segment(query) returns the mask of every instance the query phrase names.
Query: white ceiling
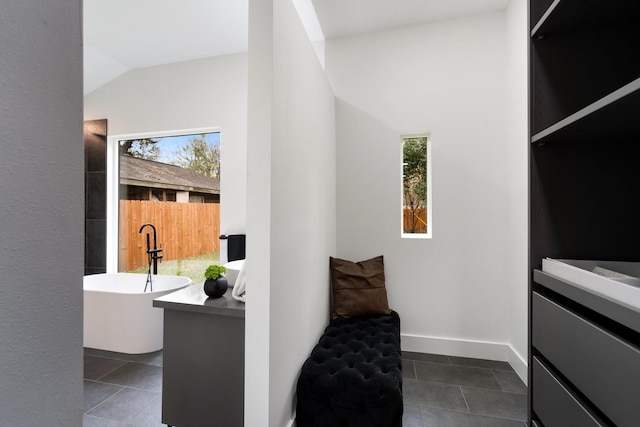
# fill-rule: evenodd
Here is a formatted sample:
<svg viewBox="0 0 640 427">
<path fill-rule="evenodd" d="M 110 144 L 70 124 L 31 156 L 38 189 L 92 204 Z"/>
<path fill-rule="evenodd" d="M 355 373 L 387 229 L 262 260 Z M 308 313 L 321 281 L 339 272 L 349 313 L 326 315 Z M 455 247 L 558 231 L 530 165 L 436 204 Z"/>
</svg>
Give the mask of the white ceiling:
<svg viewBox="0 0 640 427">
<path fill-rule="evenodd" d="M 246 51 L 248 42 L 248 0 L 84 0 L 83 6 L 84 22 L 84 82 L 86 94 L 128 70 Z"/>
<path fill-rule="evenodd" d="M 84 94 L 88 93 L 129 70 L 133 69 L 246 51 L 248 43 L 248 0 L 84 0 Z M 328 39 L 388 29 L 438 20 L 504 9 L 510 0 L 292 0 L 298 4 L 313 2 L 324 35 Z"/>
<path fill-rule="evenodd" d="M 322 27 L 326 39 L 336 38 L 384 30 L 435 21 L 501 10 L 506 8 L 510 0 L 312 0 L 317 15 Z"/>
</svg>

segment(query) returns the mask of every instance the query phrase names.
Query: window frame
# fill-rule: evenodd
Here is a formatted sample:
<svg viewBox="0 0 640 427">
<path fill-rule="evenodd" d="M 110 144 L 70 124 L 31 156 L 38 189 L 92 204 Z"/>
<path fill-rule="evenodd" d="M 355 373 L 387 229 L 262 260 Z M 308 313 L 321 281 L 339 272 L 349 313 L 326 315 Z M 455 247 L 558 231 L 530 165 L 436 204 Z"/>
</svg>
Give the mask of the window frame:
<svg viewBox="0 0 640 427">
<path fill-rule="evenodd" d="M 430 132 L 401 133 L 399 146 L 400 156 L 400 204 L 399 215 L 400 233 L 402 239 L 429 239 L 433 238 L 433 205 L 432 201 L 433 197 L 432 184 L 432 158 L 431 154 L 432 150 L 432 138 Z M 426 199 L 427 233 L 405 233 L 404 230 L 404 165 L 404 153 L 403 148 L 405 140 L 413 138 L 427 138 L 426 147 Z"/>
<path fill-rule="evenodd" d="M 106 230 L 107 234 L 106 251 L 106 273 L 115 273 L 119 272 L 119 229 L 120 225 L 119 208 L 119 141 L 124 140 L 168 137 L 175 136 L 193 135 L 205 133 L 220 133 L 220 145 L 222 153 L 223 137 L 222 127 L 206 127 L 177 130 L 169 130 L 148 132 L 130 133 L 119 134 L 107 136 L 107 144 L 106 185 L 107 189 L 106 218 Z"/>
</svg>

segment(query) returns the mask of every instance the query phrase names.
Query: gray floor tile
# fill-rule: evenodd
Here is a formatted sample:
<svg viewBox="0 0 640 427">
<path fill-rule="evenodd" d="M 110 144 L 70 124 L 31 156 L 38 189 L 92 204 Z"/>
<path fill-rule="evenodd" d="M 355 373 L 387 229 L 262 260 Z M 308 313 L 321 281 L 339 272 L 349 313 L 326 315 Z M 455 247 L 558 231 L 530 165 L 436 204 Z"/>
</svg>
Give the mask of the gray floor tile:
<svg viewBox="0 0 640 427">
<path fill-rule="evenodd" d="M 94 349 L 88 348 L 84 348 L 84 353 L 85 355 L 102 357 L 119 360 L 130 361 L 152 365 L 162 366 L 163 358 L 163 351 L 161 350 L 152 353 L 134 354 L 130 354 Z"/>
<path fill-rule="evenodd" d="M 461 391 L 460 387 L 444 384 L 413 380 L 403 380 L 403 395 L 405 404 L 414 404 L 425 405 L 433 407 L 457 410 L 468 411 L 468 409 Z"/>
<path fill-rule="evenodd" d="M 524 394 L 528 393 L 528 389 L 527 387 L 520 378 L 515 372 L 501 371 L 493 371 L 494 374 L 503 390 L 510 392 Z"/>
<path fill-rule="evenodd" d="M 421 353 L 405 351 L 402 351 L 402 357 L 403 359 L 419 361 L 424 361 L 428 362 L 437 363 L 450 364 L 448 356 L 444 355 L 431 354 L 427 353 Z"/>
<path fill-rule="evenodd" d="M 102 382 L 150 391 L 161 392 L 162 388 L 162 367 L 142 364 L 133 362 L 126 362 L 125 364 L 104 377 L 100 378 L 101 383 Z"/>
<path fill-rule="evenodd" d="M 86 412 L 92 409 L 122 389 L 123 388 L 119 386 L 92 381 L 84 380 L 84 408 L 83 412 Z"/>
<path fill-rule="evenodd" d="M 454 385 L 476 387 L 497 390 L 502 390 L 496 378 L 491 370 L 479 368 L 463 366 L 456 366 L 425 362 L 419 362 L 415 361 L 415 367 L 418 380 L 450 384 Z"/>
<path fill-rule="evenodd" d="M 523 394 L 512 393 L 474 388 L 462 387 L 462 391 L 467 404 L 471 413 L 518 420 L 526 420 L 527 412 L 527 396 Z"/>
<path fill-rule="evenodd" d="M 125 361 L 87 355 L 84 355 L 84 379 L 96 380 L 118 368 L 126 363 Z"/>
<path fill-rule="evenodd" d="M 414 362 L 411 360 L 402 360 L 402 377 L 406 379 L 417 379 L 416 375 Z"/>
<path fill-rule="evenodd" d="M 137 390 L 128 388 L 124 388 L 108 400 L 91 411 L 87 415 L 131 425 L 138 427 L 151 427 L 162 426 L 161 421 L 161 393 L 142 390 Z"/>
<path fill-rule="evenodd" d="M 405 404 L 404 409 L 402 423 L 402 427 L 424 427 L 424 424 L 422 415 L 422 411 L 420 406 L 416 404 Z"/>
<path fill-rule="evenodd" d="M 83 415 L 83 427 L 136 427 L 129 424 L 120 423 L 116 421 L 104 419 L 87 415 Z"/>
<path fill-rule="evenodd" d="M 524 427 L 523 421 L 519 421 L 492 417 L 442 409 L 422 407 L 424 427 L 429 427 L 517 427 Z"/>
<path fill-rule="evenodd" d="M 480 359 L 467 358 L 461 357 L 449 356 L 450 363 L 453 365 L 466 366 L 474 367 L 491 369 L 496 370 L 513 371 L 513 369 L 509 363 L 501 361 L 497 361 Z"/>
<path fill-rule="evenodd" d="M 131 360 L 151 365 L 162 366 L 163 364 L 163 354 L 162 350 L 157 352 L 149 353 L 138 355 L 134 355 L 136 358 Z"/>
<path fill-rule="evenodd" d="M 120 354 L 120 358 L 121 357 L 128 361 L 158 366 L 162 366 L 163 358 L 163 354 L 162 350 L 156 352 L 139 354 Z"/>
<path fill-rule="evenodd" d="M 85 355 L 102 357 L 115 358 L 110 356 L 116 355 L 121 353 L 119 353 L 102 350 L 85 347 L 83 348 L 84 352 L 84 356 Z"/>
<path fill-rule="evenodd" d="M 403 427 L 437 426 L 442 427 L 504 427 L 527 426 L 524 420 L 526 416 L 526 388 L 508 364 L 501 362 L 408 352 L 403 352 L 403 382 L 404 404 Z M 83 427 L 154 427 L 161 426 L 162 351 L 140 355 L 132 355 L 85 348 L 85 378 L 101 380 L 85 382 L 85 414 L 83 420 Z M 487 373 L 491 374 L 493 381 L 487 379 Z M 509 392 L 494 391 L 487 389 L 504 390 Z"/>
<path fill-rule="evenodd" d="M 84 347 L 84 356 L 93 356 L 107 358 L 122 360 L 127 360 L 122 357 L 123 353 L 113 352 L 109 351 L 90 348 Z"/>
</svg>

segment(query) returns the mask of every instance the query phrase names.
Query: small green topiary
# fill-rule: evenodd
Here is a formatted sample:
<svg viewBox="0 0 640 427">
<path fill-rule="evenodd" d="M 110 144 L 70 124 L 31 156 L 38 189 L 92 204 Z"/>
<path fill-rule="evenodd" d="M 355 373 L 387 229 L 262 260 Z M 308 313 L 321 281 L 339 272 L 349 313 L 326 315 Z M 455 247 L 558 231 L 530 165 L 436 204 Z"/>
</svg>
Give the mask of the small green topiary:
<svg viewBox="0 0 640 427">
<path fill-rule="evenodd" d="M 206 269 L 205 274 L 204 273 L 205 278 L 214 280 L 218 278 L 220 275 L 226 272 L 226 267 L 218 265 L 211 265 Z"/>
</svg>

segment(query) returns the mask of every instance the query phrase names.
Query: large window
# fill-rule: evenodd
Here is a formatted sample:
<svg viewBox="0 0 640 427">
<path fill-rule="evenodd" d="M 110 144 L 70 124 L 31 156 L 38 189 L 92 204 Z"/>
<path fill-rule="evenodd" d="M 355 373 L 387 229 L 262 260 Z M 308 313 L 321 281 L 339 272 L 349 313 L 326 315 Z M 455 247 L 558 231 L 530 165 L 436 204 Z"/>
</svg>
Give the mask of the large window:
<svg viewBox="0 0 640 427">
<path fill-rule="evenodd" d="M 401 207 L 402 237 L 411 238 L 430 238 L 432 234 L 431 171 L 430 136 L 427 132 L 418 134 L 405 134 L 401 136 L 402 150 L 402 200 Z"/>
<path fill-rule="evenodd" d="M 198 134 L 174 135 L 146 135 L 118 139 L 118 200 L 118 271 L 145 273 L 150 269 L 150 262 L 147 250 L 147 240 L 152 250 L 156 247 L 162 250 L 157 274 L 181 275 L 191 277 L 194 282 L 204 280 L 204 272 L 207 266 L 219 261 L 220 177 L 220 132 L 211 132 Z M 152 223 L 154 227 L 142 227 Z"/>
</svg>

